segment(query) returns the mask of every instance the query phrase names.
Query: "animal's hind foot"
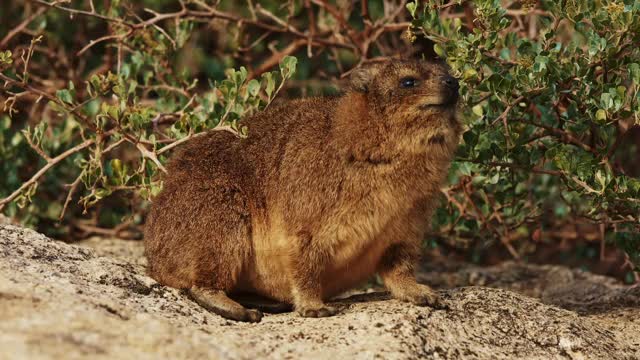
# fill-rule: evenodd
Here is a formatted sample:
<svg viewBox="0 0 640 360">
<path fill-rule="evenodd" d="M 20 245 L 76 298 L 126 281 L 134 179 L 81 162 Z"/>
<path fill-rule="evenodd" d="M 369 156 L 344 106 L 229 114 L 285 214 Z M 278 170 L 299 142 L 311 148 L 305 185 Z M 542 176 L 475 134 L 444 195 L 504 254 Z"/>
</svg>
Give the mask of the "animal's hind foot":
<svg viewBox="0 0 640 360">
<path fill-rule="evenodd" d="M 260 310 L 247 309 L 238 303 L 228 297 L 224 291 L 193 286 L 189 291 L 190 296 L 201 306 L 210 311 L 231 320 L 249 322 L 260 322 L 264 314 Z"/>
<path fill-rule="evenodd" d="M 301 308 L 297 310 L 299 314 L 303 317 L 317 318 L 334 316 L 339 312 L 335 307 L 325 306 L 327 305 L 315 308 Z"/>
</svg>

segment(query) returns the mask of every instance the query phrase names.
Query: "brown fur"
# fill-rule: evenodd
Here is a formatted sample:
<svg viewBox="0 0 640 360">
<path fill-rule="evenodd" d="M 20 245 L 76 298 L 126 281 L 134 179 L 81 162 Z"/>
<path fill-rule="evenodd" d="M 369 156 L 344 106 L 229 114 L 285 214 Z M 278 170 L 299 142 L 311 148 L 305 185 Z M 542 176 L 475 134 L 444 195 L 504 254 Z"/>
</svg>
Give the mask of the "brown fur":
<svg viewBox="0 0 640 360">
<path fill-rule="evenodd" d="M 147 221 L 145 239 L 150 275 L 162 283 L 173 287 L 191 289 L 192 296 L 205 307 L 226 317 L 238 320 L 259 321 L 261 314 L 249 311 L 225 295 L 236 292 L 250 292 L 292 304 L 302 316 L 329 316 L 336 312 L 325 301 L 379 273 L 394 297 L 415 303 L 435 305 L 439 298 L 430 288 L 416 283 L 413 270 L 436 198 L 459 139 L 461 129 L 456 117 L 457 84 L 442 64 L 407 60 L 382 63 L 359 69 L 351 77 L 352 89 L 339 97 L 295 100 L 259 113 L 245 120 L 250 130 L 248 139 L 239 139 L 228 133 L 211 133 L 190 141 L 170 161 L 163 191 L 154 201 Z M 412 76 L 419 82 L 414 88 L 400 88 L 400 80 Z"/>
</svg>

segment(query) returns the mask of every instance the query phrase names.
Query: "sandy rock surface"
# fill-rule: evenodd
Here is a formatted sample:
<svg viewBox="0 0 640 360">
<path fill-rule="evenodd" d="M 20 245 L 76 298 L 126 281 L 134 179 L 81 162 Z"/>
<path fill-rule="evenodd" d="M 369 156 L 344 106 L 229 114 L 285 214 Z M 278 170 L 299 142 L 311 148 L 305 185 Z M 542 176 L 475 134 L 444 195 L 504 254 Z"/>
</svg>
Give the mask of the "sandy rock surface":
<svg viewBox="0 0 640 360">
<path fill-rule="evenodd" d="M 356 295 L 336 303 L 342 310 L 338 316 L 321 319 L 304 319 L 290 313 L 265 316 L 260 324 L 235 323 L 205 311 L 178 290 L 164 287 L 145 275 L 141 242 L 94 239 L 77 246 L 55 241 L 33 231 L 10 225 L 0 225 L 0 359 L 156 359 L 160 358 L 247 359 L 262 358 L 377 359 L 640 359 L 640 287 L 626 287 L 611 279 L 561 267 L 524 265 L 508 263 L 493 268 L 421 269 L 419 280 L 437 286 L 450 307 L 447 311 L 422 308 L 392 300 L 384 292 Z"/>
</svg>

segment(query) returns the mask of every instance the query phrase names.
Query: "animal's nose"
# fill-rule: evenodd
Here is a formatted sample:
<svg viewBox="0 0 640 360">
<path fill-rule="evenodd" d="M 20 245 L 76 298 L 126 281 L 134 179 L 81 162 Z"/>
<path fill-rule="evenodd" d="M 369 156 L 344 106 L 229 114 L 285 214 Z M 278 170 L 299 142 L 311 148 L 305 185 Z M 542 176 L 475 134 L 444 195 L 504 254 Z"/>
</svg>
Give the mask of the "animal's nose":
<svg viewBox="0 0 640 360">
<path fill-rule="evenodd" d="M 443 78 L 443 83 L 449 88 L 454 90 L 458 90 L 459 88 L 459 83 L 457 79 L 449 75 L 448 75 Z"/>
</svg>

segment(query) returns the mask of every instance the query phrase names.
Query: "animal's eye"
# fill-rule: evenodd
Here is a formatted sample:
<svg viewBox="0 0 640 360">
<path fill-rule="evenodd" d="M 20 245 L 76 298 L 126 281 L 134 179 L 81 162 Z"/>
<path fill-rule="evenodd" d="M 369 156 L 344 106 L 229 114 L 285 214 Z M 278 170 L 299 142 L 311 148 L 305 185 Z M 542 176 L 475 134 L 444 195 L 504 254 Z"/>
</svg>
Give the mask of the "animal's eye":
<svg viewBox="0 0 640 360">
<path fill-rule="evenodd" d="M 409 88 L 417 86 L 418 82 L 418 80 L 412 77 L 408 77 L 400 80 L 400 87 L 403 88 Z"/>
</svg>

